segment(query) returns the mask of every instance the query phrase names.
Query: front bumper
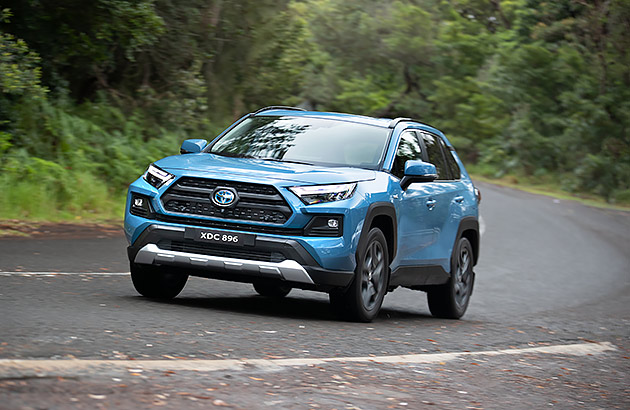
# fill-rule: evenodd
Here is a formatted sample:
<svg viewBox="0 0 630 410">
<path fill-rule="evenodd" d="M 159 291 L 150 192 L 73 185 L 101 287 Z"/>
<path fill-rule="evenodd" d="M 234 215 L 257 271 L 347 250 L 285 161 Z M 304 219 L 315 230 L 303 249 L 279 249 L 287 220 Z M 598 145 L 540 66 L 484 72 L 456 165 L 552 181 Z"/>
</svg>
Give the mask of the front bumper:
<svg viewBox="0 0 630 410">
<path fill-rule="evenodd" d="M 128 249 L 128 255 L 131 263 L 169 266 L 185 270 L 189 275 L 243 282 L 270 281 L 283 282 L 292 287 L 325 291 L 348 286 L 353 278 L 355 272 L 349 271 L 328 270 L 321 267 L 299 242 L 293 239 L 262 236 L 257 236 L 255 245 L 241 247 L 205 246 L 185 237 L 185 227 L 151 224 Z"/>
</svg>

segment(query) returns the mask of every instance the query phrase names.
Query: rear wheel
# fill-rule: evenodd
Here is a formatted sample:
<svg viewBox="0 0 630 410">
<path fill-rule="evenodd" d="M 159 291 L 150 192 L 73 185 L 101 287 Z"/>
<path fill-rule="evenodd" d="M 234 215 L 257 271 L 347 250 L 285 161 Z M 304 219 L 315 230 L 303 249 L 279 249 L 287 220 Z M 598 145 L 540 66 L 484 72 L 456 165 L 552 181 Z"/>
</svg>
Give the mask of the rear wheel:
<svg viewBox="0 0 630 410">
<path fill-rule="evenodd" d="M 272 298 L 282 298 L 288 295 L 292 288 L 288 286 L 278 285 L 280 284 L 257 283 L 253 284 L 255 290 L 259 295 Z"/>
<path fill-rule="evenodd" d="M 149 298 L 162 299 L 171 299 L 176 297 L 183 289 L 188 279 L 188 275 L 177 272 L 172 269 L 161 267 L 131 263 L 130 268 L 132 281 L 135 288 L 141 295 Z"/>
<path fill-rule="evenodd" d="M 427 292 L 427 296 L 429 308 L 433 316 L 444 318 L 457 319 L 463 316 L 467 308 L 473 288 L 474 281 L 473 264 L 473 254 L 472 247 L 467 238 L 460 238 L 453 252 L 451 266 L 451 276 L 447 284 L 434 287 Z"/>
<path fill-rule="evenodd" d="M 359 250 L 354 279 L 349 288 L 344 292 L 330 292 L 330 301 L 333 308 L 339 315 L 350 320 L 365 322 L 372 321 L 377 315 L 380 310 L 387 289 L 389 270 L 389 259 L 386 239 L 381 230 L 373 227 L 369 232 L 365 246 Z"/>
</svg>

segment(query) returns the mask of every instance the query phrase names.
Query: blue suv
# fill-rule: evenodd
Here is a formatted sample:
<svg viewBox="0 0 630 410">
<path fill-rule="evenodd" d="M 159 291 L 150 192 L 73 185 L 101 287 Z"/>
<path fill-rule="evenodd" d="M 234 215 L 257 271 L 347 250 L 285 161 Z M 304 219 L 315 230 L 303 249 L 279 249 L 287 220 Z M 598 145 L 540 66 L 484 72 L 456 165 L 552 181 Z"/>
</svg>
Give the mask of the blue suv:
<svg viewBox="0 0 630 410">
<path fill-rule="evenodd" d="M 480 243 L 478 211 L 480 197 L 451 144 L 439 130 L 409 118 L 387 119 L 274 106 L 262 109 L 241 118 L 209 143 L 201 138 L 183 141 L 181 153 L 152 163 L 144 174 L 130 185 L 126 206 L 125 224 L 132 281 L 138 293 L 150 298 L 173 298 L 181 292 L 189 275 L 250 283 L 261 296 L 284 297 L 294 288 L 328 292 L 333 309 L 348 320 L 371 321 L 379 313 L 385 294 L 399 286 L 427 292 L 430 312 L 437 317 L 460 318 L 466 311 L 473 288 Z"/>
</svg>

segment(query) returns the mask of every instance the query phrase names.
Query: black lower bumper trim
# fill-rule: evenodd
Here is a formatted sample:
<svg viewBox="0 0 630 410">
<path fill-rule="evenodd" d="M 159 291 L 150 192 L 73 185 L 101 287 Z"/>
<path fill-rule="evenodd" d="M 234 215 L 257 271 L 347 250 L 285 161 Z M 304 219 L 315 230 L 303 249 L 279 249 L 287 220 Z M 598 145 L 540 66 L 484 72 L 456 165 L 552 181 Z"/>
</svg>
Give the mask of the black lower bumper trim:
<svg viewBox="0 0 630 410">
<path fill-rule="evenodd" d="M 275 276 L 257 272 L 236 272 L 230 269 L 215 266 L 201 268 L 192 264 L 178 265 L 180 269 L 185 268 L 189 275 L 241 282 L 274 281 L 281 281 L 287 285 L 298 288 L 326 291 L 347 287 L 354 277 L 354 272 L 323 269 L 315 260 L 296 240 L 290 239 L 267 237 L 258 235 L 253 246 L 232 247 L 227 245 L 218 249 L 216 244 L 207 246 L 201 251 L 193 252 L 194 248 L 198 250 L 206 244 L 185 238 L 185 229 L 166 226 L 150 225 L 128 249 L 129 260 L 134 263 L 138 254 L 146 245 L 153 244 L 159 247 L 164 246 L 165 251 L 173 250 L 173 243 L 190 245 L 181 248 L 184 252 L 188 251 L 192 254 L 211 255 L 220 258 L 235 258 L 245 260 L 252 263 L 265 263 L 269 254 L 270 262 L 288 260 L 297 262 L 308 273 L 313 283 L 296 282 L 283 279 L 281 275 Z M 162 244 L 169 244 L 170 249 Z"/>
</svg>

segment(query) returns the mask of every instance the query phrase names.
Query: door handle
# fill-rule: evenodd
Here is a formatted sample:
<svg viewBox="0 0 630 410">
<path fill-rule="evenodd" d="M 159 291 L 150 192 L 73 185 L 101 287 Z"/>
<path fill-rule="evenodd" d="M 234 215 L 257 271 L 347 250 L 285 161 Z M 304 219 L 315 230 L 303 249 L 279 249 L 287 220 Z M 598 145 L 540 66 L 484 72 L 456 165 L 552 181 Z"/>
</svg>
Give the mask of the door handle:
<svg viewBox="0 0 630 410">
<path fill-rule="evenodd" d="M 461 204 L 464 200 L 464 197 L 462 196 L 458 196 L 454 198 L 454 201 Z"/>
<path fill-rule="evenodd" d="M 434 199 L 428 199 L 426 203 L 426 205 L 429 210 L 433 210 L 436 205 L 437 201 Z"/>
</svg>

